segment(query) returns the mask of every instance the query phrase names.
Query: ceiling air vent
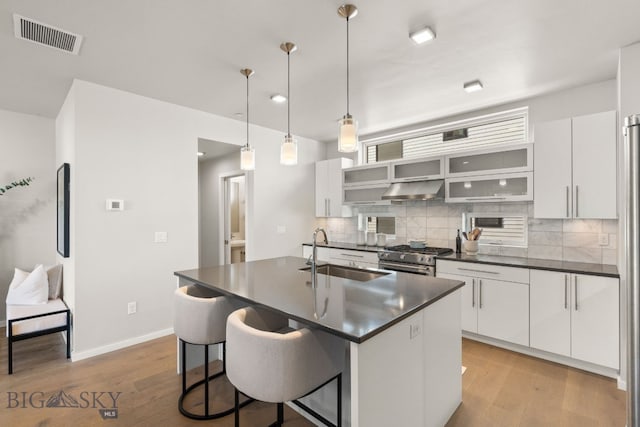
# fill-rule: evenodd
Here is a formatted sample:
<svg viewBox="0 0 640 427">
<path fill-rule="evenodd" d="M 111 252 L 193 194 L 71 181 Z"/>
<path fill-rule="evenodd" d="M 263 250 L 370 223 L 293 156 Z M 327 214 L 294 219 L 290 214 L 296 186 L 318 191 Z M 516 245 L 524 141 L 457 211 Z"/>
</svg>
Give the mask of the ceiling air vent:
<svg viewBox="0 0 640 427">
<path fill-rule="evenodd" d="M 77 55 L 79 52 L 82 41 L 82 36 L 65 31 L 20 15 L 14 14 L 14 31 L 16 38 L 36 43 Z"/>
</svg>

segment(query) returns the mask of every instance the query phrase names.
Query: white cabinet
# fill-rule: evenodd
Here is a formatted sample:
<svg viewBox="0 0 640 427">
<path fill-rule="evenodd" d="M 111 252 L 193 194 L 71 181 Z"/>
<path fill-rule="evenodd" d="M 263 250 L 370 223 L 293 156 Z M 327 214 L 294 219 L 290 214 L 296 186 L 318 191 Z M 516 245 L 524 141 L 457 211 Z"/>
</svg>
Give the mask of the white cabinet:
<svg viewBox="0 0 640 427">
<path fill-rule="evenodd" d="M 338 158 L 328 160 L 316 162 L 315 168 L 316 186 L 316 217 L 348 217 L 352 216 L 351 208 L 342 204 L 342 169 L 353 166 L 353 160 L 345 158 Z"/>
<path fill-rule="evenodd" d="M 480 202 L 528 201 L 533 199 L 533 144 L 518 144 L 497 148 L 481 150 L 446 156 L 445 162 L 446 166 L 445 175 L 446 194 L 445 201 L 449 203 L 481 201 Z"/>
<path fill-rule="evenodd" d="M 465 285 L 462 289 L 462 329 L 482 335 L 525 346 L 529 346 L 529 273 L 528 269 L 459 262 L 444 260 L 437 260 L 436 277 L 465 281 Z"/>
<path fill-rule="evenodd" d="M 342 175 L 342 203 L 345 205 L 356 205 L 361 204 L 365 205 L 378 204 L 390 204 L 390 201 L 381 199 L 382 195 L 385 193 L 389 186 L 390 180 L 390 163 L 387 162 L 344 169 Z"/>
<path fill-rule="evenodd" d="M 367 251 L 362 251 L 345 249 L 321 247 L 317 247 L 317 260 L 329 263 L 360 268 L 378 268 L 378 257 L 377 252 Z M 312 246 L 307 245 L 303 245 L 303 257 L 307 258 L 312 255 Z"/>
<path fill-rule="evenodd" d="M 351 186 L 366 186 L 389 183 L 390 175 L 390 163 L 374 163 L 376 164 L 353 167 L 343 170 L 343 178 L 342 183 L 344 187 Z"/>
<path fill-rule="evenodd" d="M 501 148 L 495 148 L 479 150 L 446 156 L 446 168 L 445 173 L 447 178 L 462 177 L 467 177 L 477 175 L 490 175 L 504 173 L 524 172 L 533 170 L 533 144 L 526 143 L 524 144 L 517 144 L 505 145 Z"/>
<path fill-rule="evenodd" d="M 535 129 L 534 217 L 538 218 L 617 218 L 616 205 L 616 111 L 605 112 L 538 124 Z"/>
<path fill-rule="evenodd" d="M 446 179 L 445 201 L 448 203 L 471 202 L 492 202 L 525 201 L 533 199 L 533 176 L 531 172 L 524 173 L 502 174 L 479 176 L 473 176 L 465 178 L 454 178 Z"/>
<path fill-rule="evenodd" d="M 392 163 L 391 168 L 391 180 L 394 182 L 441 179 L 444 178 L 444 157 L 425 158 L 411 160 L 397 161 Z"/>
<path fill-rule="evenodd" d="M 619 369 L 619 280 L 614 278 L 537 270 L 531 270 L 531 347 L 581 360 L 615 369 Z"/>
</svg>

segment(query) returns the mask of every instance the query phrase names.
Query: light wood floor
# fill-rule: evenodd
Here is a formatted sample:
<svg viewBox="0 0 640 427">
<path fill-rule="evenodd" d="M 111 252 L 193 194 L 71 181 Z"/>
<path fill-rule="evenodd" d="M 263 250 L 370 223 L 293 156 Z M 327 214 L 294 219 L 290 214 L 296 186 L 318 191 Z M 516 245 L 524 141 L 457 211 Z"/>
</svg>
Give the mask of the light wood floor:
<svg viewBox="0 0 640 427">
<path fill-rule="evenodd" d="M 7 346 L 4 338 L 0 346 L 0 426 L 203 426 L 229 427 L 233 425 L 233 416 L 209 422 L 192 421 L 180 415 L 176 406 L 181 385 L 180 378 L 175 372 L 176 354 L 175 336 L 169 336 L 115 352 L 73 363 L 65 359 L 62 336 L 57 334 L 20 342 L 14 345 L 14 375 L 6 375 Z M 463 377 L 463 402 L 446 427 L 553 426 L 612 426 L 621 427 L 625 425 L 625 393 L 617 390 L 614 380 L 467 340 L 463 340 L 463 364 L 468 368 Z M 81 393 L 122 392 L 117 401 L 118 419 L 103 420 L 95 408 L 33 408 L 27 400 L 32 393 L 34 406 L 61 390 L 75 398 L 82 404 Z M 275 420 L 275 405 L 255 402 L 242 410 L 242 426 L 266 426 Z M 230 384 L 217 381 L 211 392 L 222 392 L 228 397 L 211 405 L 212 410 L 233 402 Z M 284 408 L 287 427 L 312 425 L 290 409 Z M 186 403 L 199 409 L 203 403 L 197 394 Z M 106 394 L 99 400 L 106 405 L 110 400 Z M 19 407 L 15 408 L 16 400 L 10 401 L 9 396 L 18 397 Z M 193 371 L 193 378 L 202 376 L 200 372 Z M 398 427 L 403 427 L 402 420 L 398 420 Z"/>
</svg>

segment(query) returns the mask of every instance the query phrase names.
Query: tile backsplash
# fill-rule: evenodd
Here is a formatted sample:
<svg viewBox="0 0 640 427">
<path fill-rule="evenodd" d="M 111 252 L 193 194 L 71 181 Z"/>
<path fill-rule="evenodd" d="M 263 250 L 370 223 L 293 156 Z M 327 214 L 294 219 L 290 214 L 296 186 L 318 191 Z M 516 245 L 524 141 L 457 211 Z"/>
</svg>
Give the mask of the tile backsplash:
<svg viewBox="0 0 640 427">
<path fill-rule="evenodd" d="M 533 202 L 513 203 L 447 204 L 439 202 L 414 201 L 396 205 L 357 207 L 357 213 L 372 216 L 394 216 L 396 220 L 396 241 L 391 243 L 405 243 L 410 240 L 426 240 L 428 245 L 454 248 L 456 231 L 462 227 L 462 213 L 508 214 L 526 215 L 528 219 L 528 247 L 512 247 L 484 246 L 480 238 L 480 253 L 497 255 L 609 264 L 617 264 L 618 220 L 589 220 L 537 219 L 533 218 Z M 317 218 L 318 226 L 325 228 L 331 241 L 355 243 L 358 226 L 357 215 L 350 218 Z M 608 245 L 599 245 L 599 238 L 602 234 L 607 235 Z"/>
</svg>

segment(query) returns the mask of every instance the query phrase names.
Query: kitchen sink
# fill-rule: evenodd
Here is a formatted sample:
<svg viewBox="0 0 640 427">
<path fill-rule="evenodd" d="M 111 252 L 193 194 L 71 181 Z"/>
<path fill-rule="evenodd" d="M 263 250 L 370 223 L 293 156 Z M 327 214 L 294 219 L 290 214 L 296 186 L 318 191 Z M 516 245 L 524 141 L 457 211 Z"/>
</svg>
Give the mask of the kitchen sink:
<svg viewBox="0 0 640 427">
<path fill-rule="evenodd" d="M 362 282 L 368 281 L 383 276 L 391 274 L 387 272 L 364 269 L 331 264 L 322 264 L 317 267 L 317 273 L 320 274 L 342 278 Z M 311 267 L 301 268 L 300 271 L 310 272 Z"/>
</svg>

